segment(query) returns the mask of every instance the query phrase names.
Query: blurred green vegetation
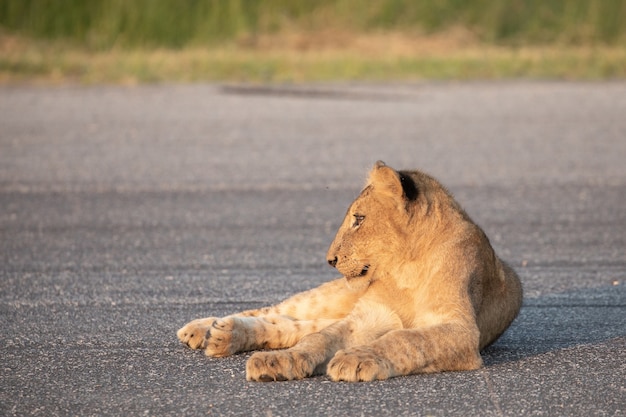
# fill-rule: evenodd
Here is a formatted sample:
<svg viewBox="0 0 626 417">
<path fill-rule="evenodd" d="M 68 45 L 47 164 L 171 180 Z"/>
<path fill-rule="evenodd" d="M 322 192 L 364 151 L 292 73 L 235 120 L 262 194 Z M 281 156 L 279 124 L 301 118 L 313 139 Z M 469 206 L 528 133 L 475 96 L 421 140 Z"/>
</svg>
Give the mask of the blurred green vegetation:
<svg viewBox="0 0 626 417">
<path fill-rule="evenodd" d="M 0 0 L 0 84 L 16 82 L 55 83 L 114 83 L 226 81 L 243 82 L 301 82 L 343 80 L 487 79 L 513 78 L 570 79 L 626 79 L 626 0 Z"/>
<path fill-rule="evenodd" d="M 419 31 L 426 34 L 461 26 L 474 34 L 480 42 L 509 46 L 532 45 L 626 45 L 626 0 L 355 0 L 59 0 L 0 0 L 0 28 L 5 32 L 38 39 L 61 40 L 94 50 L 117 48 L 152 48 L 157 47 L 178 48 L 228 42 L 243 37 L 297 30 L 313 31 L 331 28 L 356 32 L 387 31 Z"/>
</svg>

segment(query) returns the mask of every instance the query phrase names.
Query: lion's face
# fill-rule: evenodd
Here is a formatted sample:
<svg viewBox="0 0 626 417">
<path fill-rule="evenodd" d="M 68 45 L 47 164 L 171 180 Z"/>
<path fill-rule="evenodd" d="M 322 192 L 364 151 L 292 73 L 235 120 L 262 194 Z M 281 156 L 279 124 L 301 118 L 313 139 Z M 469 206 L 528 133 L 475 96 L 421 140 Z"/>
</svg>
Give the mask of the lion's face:
<svg viewBox="0 0 626 417">
<path fill-rule="evenodd" d="M 360 287 L 368 285 L 374 278 L 379 268 L 389 269 L 406 242 L 406 235 L 408 216 L 405 207 L 402 186 L 397 172 L 381 163 L 377 163 L 371 173 L 368 184 L 348 210 L 344 219 L 327 253 L 327 259 L 330 265 L 336 267 L 352 286 Z"/>
</svg>

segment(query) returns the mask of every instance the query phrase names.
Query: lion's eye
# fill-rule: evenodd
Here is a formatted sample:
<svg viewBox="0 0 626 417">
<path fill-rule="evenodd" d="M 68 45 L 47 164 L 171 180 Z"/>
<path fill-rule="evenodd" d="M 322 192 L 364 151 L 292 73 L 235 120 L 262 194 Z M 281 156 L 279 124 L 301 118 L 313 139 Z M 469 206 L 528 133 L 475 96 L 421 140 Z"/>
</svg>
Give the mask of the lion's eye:
<svg viewBox="0 0 626 417">
<path fill-rule="evenodd" d="M 360 215 L 356 214 L 354 215 L 355 221 L 354 219 L 353 227 L 357 227 L 360 226 L 363 221 L 364 221 L 365 217 L 364 215 Z"/>
</svg>

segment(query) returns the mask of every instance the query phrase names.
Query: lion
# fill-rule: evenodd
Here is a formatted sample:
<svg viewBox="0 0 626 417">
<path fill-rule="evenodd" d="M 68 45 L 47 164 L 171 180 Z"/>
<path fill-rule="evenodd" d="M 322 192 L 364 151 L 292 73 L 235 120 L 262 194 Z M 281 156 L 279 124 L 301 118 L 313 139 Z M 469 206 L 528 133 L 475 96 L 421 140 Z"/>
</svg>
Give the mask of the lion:
<svg viewBox="0 0 626 417">
<path fill-rule="evenodd" d="M 519 278 L 512 268 L 497 257 L 485 233 L 475 224 L 447 190 L 434 178 L 419 171 L 396 171 L 379 160 L 370 172 L 367 184 L 348 210 L 327 255 L 327 262 L 344 276 L 296 295 L 276 305 L 219 318 L 212 317 L 192 321 L 176 332 L 180 341 L 193 349 L 204 349 L 208 356 L 222 357 L 245 351 L 262 350 L 251 355 L 246 364 L 246 378 L 250 381 L 273 381 L 294 380 L 325 373 L 332 381 L 372 381 L 410 374 L 475 370 L 482 366 L 481 350 L 492 343 L 508 328 L 519 312 L 522 302 L 522 288 Z"/>
</svg>

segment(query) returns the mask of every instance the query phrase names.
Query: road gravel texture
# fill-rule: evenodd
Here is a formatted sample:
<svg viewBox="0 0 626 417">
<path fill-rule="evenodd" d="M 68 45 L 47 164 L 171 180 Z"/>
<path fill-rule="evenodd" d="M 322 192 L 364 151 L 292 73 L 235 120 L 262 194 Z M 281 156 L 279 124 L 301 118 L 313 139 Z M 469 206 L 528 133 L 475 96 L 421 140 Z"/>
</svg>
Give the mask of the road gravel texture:
<svg viewBox="0 0 626 417">
<path fill-rule="evenodd" d="M 520 81 L 484 83 L 324 84 L 303 86 L 175 85 L 128 87 L 44 87 L 0 86 L 0 415 L 82 416 L 125 415 L 310 416 L 626 416 L 626 82 L 581 83 Z M 322 375 L 302 381 L 255 383 L 245 381 L 246 354 L 214 360 L 179 344 L 174 332 L 191 318 L 229 313 L 270 304 L 336 277 L 323 258 L 349 203 L 357 195 L 370 167 L 379 159 L 396 168 L 421 168 L 438 177 L 489 235 L 498 253 L 518 270 L 526 291 L 521 315 L 499 341 L 483 352 L 485 367 L 477 371 L 410 376 L 372 383 L 333 383 Z"/>
</svg>

